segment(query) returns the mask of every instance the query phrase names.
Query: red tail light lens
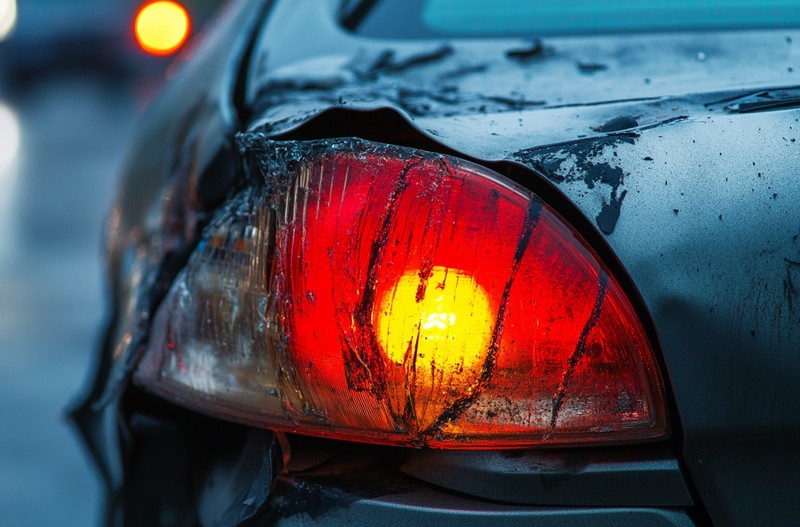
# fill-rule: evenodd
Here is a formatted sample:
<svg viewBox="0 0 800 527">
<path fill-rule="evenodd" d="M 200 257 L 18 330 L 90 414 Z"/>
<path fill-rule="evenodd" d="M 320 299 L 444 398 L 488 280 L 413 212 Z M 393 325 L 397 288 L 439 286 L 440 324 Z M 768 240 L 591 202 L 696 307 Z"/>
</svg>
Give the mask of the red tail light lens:
<svg viewBox="0 0 800 527">
<path fill-rule="evenodd" d="M 539 198 L 486 168 L 441 155 L 353 140 L 279 144 L 254 136 L 245 138 L 245 154 L 260 177 L 222 209 L 157 314 L 149 347 L 136 375 L 140 384 L 188 406 L 227 418 L 275 428 L 344 439 L 453 448 L 500 447 L 630 441 L 660 437 L 666 434 L 666 412 L 660 375 L 644 330 L 621 288 L 585 241 Z"/>
</svg>

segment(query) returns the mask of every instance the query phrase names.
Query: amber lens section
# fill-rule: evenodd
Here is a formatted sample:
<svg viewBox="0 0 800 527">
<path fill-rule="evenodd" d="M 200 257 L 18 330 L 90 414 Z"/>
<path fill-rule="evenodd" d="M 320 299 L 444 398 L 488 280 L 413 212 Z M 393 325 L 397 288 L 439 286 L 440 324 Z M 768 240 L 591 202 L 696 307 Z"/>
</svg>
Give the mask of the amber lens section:
<svg viewBox="0 0 800 527">
<path fill-rule="evenodd" d="M 380 443 L 451 448 L 479 448 L 633 441 L 665 436 L 666 418 L 663 390 L 653 353 L 638 318 L 619 286 L 584 240 L 534 195 L 486 169 L 445 156 L 353 140 L 283 144 L 256 140 L 249 142 L 247 154 L 263 180 L 240 193 L 218 215 L 156 317 L 151 344 L 136 377 L 145 386 L 191 407 L 226 418 L 304 433 Z"/>
</svg>

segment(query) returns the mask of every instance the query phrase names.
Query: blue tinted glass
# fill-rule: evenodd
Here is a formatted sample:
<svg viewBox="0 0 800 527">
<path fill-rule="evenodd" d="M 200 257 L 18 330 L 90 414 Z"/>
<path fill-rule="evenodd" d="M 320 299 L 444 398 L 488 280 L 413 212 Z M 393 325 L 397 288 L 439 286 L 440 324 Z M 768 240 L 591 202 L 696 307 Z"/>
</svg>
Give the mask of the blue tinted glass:
<svg viewBox="0 0 800 527">
<path fill-rule="evenodd" d="M 800 25 L 800 0 L 566 0 L 544 1 L 506 0 L 426 0 L 422 10 L 422 18 L 425 25 L 438 32 L 451 33 L 506 33 L 539 35 L 608 32 L 780 27 Z"/>
</svg>

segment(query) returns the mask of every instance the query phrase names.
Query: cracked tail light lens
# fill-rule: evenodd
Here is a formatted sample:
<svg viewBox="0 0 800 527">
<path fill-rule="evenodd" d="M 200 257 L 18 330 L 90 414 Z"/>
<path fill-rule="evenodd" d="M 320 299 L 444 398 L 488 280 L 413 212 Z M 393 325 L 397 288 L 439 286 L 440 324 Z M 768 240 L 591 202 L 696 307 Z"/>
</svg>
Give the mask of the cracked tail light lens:
<svg viewBox="0 0 800 527">
<path fill-rule="evenodd" d="M 156 314 L 149 344 L 134 376 L 141 385 L 183 405 L 227 419 L 287 431 L 378 443 L 449 448 L 494 448 L 558 444 L 612 443 L 664 437 L 667 427 L 663 387 L 653 351 L 632 306 L 614 278 L 579 234 L 535 195 L 485 168 L 446 156 L 354 140 L 278 143 L 254 135 L 241 138 L 251 182 L 220 210 Z"/>
</svg>

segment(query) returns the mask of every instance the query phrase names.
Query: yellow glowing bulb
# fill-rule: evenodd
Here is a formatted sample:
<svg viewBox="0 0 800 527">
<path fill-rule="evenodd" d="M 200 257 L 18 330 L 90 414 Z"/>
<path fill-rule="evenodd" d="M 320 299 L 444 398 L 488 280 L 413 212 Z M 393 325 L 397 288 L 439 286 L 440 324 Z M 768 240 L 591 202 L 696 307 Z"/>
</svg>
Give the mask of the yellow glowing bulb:
<svg viewBox="0 0 800 527">
<path fill-rule="evenodd" d="M 155 1 L 143 7 L 135 19 L 135 32 L 137 40 L 144 51 L 158 55 L 167 55 L 174 52 L 182 46 L 188 36 L 190 27 L 189 17 L 186 11 L 180 4 L 170 1 Z"/>
<path fill-rule="evenodd" d="M 494 321 L 494 315 L 486 291 L 470 276 L 458 270 L 435 266 L 427 277 L 417 271 L 407 271 L 382 297 L 377 319 L 378 338 L 388 358 L 399 365 L 410 365 L 409 361 L 415 361 L 417 373 L 438 371 L 444 374 L 460 374 L 466 370 L 474 374 L 480 370 L 488 352 Z"/>
</svg>

